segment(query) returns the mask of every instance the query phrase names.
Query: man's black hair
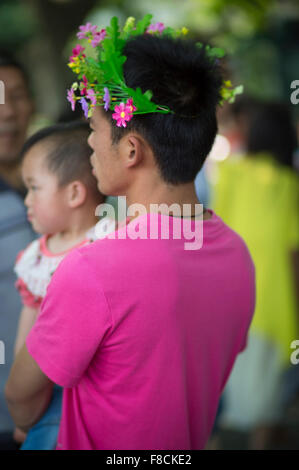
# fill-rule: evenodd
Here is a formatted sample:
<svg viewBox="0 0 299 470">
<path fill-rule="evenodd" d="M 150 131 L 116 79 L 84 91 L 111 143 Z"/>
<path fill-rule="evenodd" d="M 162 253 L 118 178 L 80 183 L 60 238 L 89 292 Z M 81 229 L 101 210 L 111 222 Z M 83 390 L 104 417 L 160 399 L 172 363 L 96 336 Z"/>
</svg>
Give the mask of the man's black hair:
<svg viewBox="0 0 299 470">
<path fill-rule="evenodd" d="M 144 137 L 152 149 L 162 177 L 167 183 L 176 184 L 187 183 L 193 181 L 211 149 L 217 132 L 216 107 L 220 99 L 220 91 L 222 84 L 222 77 L 218 63 L 208 57 L 205 48 L 197 48 L 194 43 L 186 40 L 156 37 L 151 35 L 143 35 L 131 39 L 126 44 L 123 52 L 127 59 L 124 65 L 124 75 L 127 86 L 134 88 L 140 87 L 144 93 L 149 88 L 153 93 L 152 101 L 158 104 L 168 106 L 175 114 L 160 114 L 156 113 L 141 115 L 134 115 L 131 121 L 127 124 L 127 128 L 118 128 L 115 121 L 111 117 L 112 112 L 104 113 L 111 121 L 112 142 L 116 144 L 129 131 L 134 130 Z"/>
<path fill-rule="evenodd" d="M 35 145 L 41 142 L 45 142 L 48 146 L 48 152 L 46 156 L 46 165 L 49 171 L 56 175 L 58 179 L 58 183 L 61 187 L 73 181 L 78 180 L 82 181 L 95 197 L 96 199 L 100 199 L 100 194 L 97 188 L 97 183 L 95 178 L 92 174 L 92 169 L 90 159 L 92 151 L 87 142 L 90 131 L 88 123 L 81 121 L 74 121 L 69 123 L 60 123 L 42 129 L 37 132 L 27 139 L 21 152 L 21 157 L 24 158 L 29 150 Z"/>
<path fill-rule="evenodd" d="M 271 103 L 261 103 L 257 105 L 255 110 L 251 115 L 249 121 L 248 141 L 247 148 L 248 152 L 254 154 L 261 152 L 269 152 L 280 164 L 288 166 L 293 166 L 293 156 L 297 146 L 296 132 L 292 122 L 292 118 L 289 106 L 285 103 L 273 102 Z"/>
<path fill-rule="evenodd" d="M 13 67 L 17 69 L 21 74 L 27 87 L 29 92 L 30 92 L 30 82 L 26 71 L 22 64 L 17 60 L 15 58 L 11 53 L 5 50 L 0 49 L 0 67 Z"/>
</svg>

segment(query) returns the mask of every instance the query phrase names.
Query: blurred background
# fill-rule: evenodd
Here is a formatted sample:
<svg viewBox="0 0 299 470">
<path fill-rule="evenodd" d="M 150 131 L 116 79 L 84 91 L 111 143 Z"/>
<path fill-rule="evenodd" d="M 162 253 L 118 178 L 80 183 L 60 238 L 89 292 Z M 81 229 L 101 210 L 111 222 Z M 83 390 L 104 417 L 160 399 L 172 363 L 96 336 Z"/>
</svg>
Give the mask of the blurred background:
<svg viewBox="0 0 299 470">
<path fill-rule="evenodd" d="M 54 120 L 69 109 L 65 97 L 65 89 L 72 80 L 72 71 L 65 66 L 76 41 L 75 34 L 79 25 L 87 21 L 95 22 L 101 28 L 106 26 L 112 15 L 117 15 L 123 24 L 127 16 L 133 16 L 138 19 L 148 12 L 154 14 L 154 20 L 164 22 L 173 27 L 186 26 L 193 35 L 225 49 L 229 57 L 229 65 L 236 82 L 244 83 L 246 92 L 257 97 L 290 100 L 290 83 L 298 77 L 299 29 L 299 2 L 295 0 L 197 0 L 84 0 L 0 0 L 0 46 L 11 50 L 30 72 L 32 87 L 36 101 L 36 112 L 44 118 Z M 294 107 L 294 111 L 299 115 L 298 107 Z"/>
<path fill-rule="evenodd" d="M 12 53 L 27 71 L 34 105 L 34 111 L 28 134 L 48 124 L 73 118 L 65 93 L 75 79 L 67 64 L 73 47 L 77 44 L 76 33 L 79 26 L 89 21 L 103 29 L 109 22 L 112 15 L 119 16 L 122 26 L 129 15 L 139 20 L 145 13 L 152 13 L 154 22 L 160 21 L 177 28 L 186 26 L 194 38 L 225 49 L 227 55 L 222 62 L 226 78 L 231 80 L 234 85 L 243 84 L 245 93 L 232 105 L 226 105 L 218 110 L 219 132 L 213 149 L 195 182 L 199 200 L 216 211 L 224 221 L 242 235 L 249 247 L 256 265 L 258 281 L 257 315 L 248 344 L 248 354 L 237 365 L 223 397 L 209 448 L 232 449 L 264 448 L 285 449 L 299 449 L 299 367 L 290 362 L 290 341 L 298 339 L 299 307 L 299 201 L 298 168 L 299 105 L 294 97 L 296 90 L 294 82 L 299 79 L 299 0 L 32 0 L 0 0 L 0 48 Z"/>
</svg>

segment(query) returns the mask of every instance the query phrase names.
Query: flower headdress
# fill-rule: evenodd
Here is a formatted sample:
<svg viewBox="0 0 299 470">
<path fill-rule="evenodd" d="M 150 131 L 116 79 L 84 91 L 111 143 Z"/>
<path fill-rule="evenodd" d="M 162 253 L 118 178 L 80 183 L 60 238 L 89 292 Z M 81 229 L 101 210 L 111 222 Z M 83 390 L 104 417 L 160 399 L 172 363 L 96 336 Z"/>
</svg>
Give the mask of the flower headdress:
<svg viewBox="0 0 299 470">
<path fill-rule="evenodd" d="M 177 30 L 166 26 L 162 23 L 151 24 L 152 15 L 148 14 L 136 24 L 133 17 L 128 18 L 122 31 L 120 31 L 117 17 L 113 17 L 109 27 L 98 32 L 97 27 L 90 23 L 80 26 L 77 36 L 80 40 L 86 40 L 94 50 L 94 55 L 85 56 L 86 48 L 79 44 L 74 48 L 68 65 L 78 76 L 79 82 L 75 82 L 67 92 L 67 97 L 74 111 L 76 101 L 80 101 L 85 117 L 91 117 L 92 109 L 97 105 L 102 105 L 106 111 L 113 110 L 112 118 L 116 120 L 116 125 L 126 127 L 126 123 L 132 119 L 133 115 L 152 113 L 174 113 L 168 107 L 157 104 L 152 101 L 152 93 L 149 89 L 144 93 L 140 88 L 132 89 L 126 85 L 124 76 L 123 67 L 126 58 L 122 53 L 127 40 L 131 37 L 146 34 L 160 35 L 175 38 L 188 34 L 187 28 Z M 243 87 L 232 88 L 231 82 L 224 80 L 221 92 L 221 103 L 225 100 L 233 102 L 236 95 L 243 92 Z M 208 54 L 212 60 L 217 60 L 224 56 L 224 51 L 197 43 L 198 48 L 205 47 Z"/>
</svg>

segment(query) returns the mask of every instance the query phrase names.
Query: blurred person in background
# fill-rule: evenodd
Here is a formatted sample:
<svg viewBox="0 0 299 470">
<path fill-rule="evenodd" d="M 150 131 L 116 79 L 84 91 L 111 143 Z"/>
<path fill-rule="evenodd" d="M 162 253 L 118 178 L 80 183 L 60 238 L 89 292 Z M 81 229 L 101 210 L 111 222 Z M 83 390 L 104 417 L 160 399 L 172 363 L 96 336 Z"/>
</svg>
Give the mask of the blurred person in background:
<svg viewBox="0 0 299 470">
<path fill-rule="evenodd" d="M 13 438 L 13 422 L 9 414 L 4 396 L 4 386 L 7 380 L 13 360 L 13 349 L 21 303 L 14 286 L 16 278 L 13 269 L 18 252 L 32 241 L 34 235 L 27 220 L 25 207 L 20 193 L 23 194 L 23 187 L 20 176 L 20 152 L 25 140 L 29 123 L 33 110 L 33 102 L 30 96 L 28 81 L 22 66 L 6 52 L 0 51 L 0 79 L 4 84 L 4 104 L 0 104 L 0 261 L 0 340 L 4 342 L 5 348 L 5 364 L 0 365 L 0 449 L 13 449 L 17 446 Z"/>
<path fill-rule="evenodd" d="M 290 366 L 291 342 L 298 337 L 298 319 L 299 303 L 295 293 L 299 291 L 298 269 L 299 249 L 299 179 L 293 167 L 293 157 L 297 143 L 288 108 L 280 103 L 270 103 L 248 108 L 247 123 L 243 132 L 246 154 L 243 158 L 230 158 L 218 165 L 218 181 L 214 189 L 214 200 L 212 206 L 228 225 L 241 235 L 247 243 L 256 267 L 257 297 L 256 309 L 249 335 L 248 347 L 238 358 L 224 393 L 225 403 L 222 419 L 223 426 L 250 432 L 249 447 L 253 449 L 263 449 L 269 446 L 275 430 L 282 421 L 283 409 L 281 397 L 283 382 L 283 372 Z M 246 109 L 243 120 L 246 124 Z"/>
<path fill-rule="evenodd" d="M 258 104 L 257 100 L 252 96 L 244 94 L 238 97 L 238 99 L 232 104 L 225 103 L 218 111 L 219 129 L 220 134 L 226 137 L 230 146 L 230 152 L 234 157 L 237 156 L 239 157 L 243 155 L 247 152 L 248 132 L 250 117 L 255 111 Z"/>
<path fill-rule="evenodd" d="M 210 185 L 206 175 L 206 172 L 205 163 L 202 168 L 198 173 L 196 176 L 194 183 L 196 194 L 198 199 L 205 209 L 209 207 L 210 195 Z"/>
<path fill-rule="evenodd" d="M 24 193 L 24 189 L 20 173 L 20 160 L 19 156 L 26 137 L 29 124 L 33 111 L 33 102 L 30 95 L 28 79 L 24 70 L 20 64 L 13 58 L 8 53 L 0 51 L 0 79 L 4 84 L 4 104 L 0 105 L 0 175 L 3 180 L 18 191 Z"/>
<path fill-rule="evenodd" d="M 218 109 L 217 115 L 219 120 L 219 132 L 218 136 L 224 137 L 230 152 L 239 159 L 244 153 L 246 144 L 248 129 L 248 120 L 249 114 L 255 108 L 256 100 L 250 96 L 246 95 L 241 95 L 234 103 L 230 104 L 226 103 Z M 209 207 L 213 197 L 213 181 L 211 181 L 211 175 L 214 175 L 214 168 L 215 164 L 218 160 L 219 155 L 223 153 L 223 147 L 216 138 L 214 145 L 202 168 L 196 176 L 194 183 L 196 194 L 199 200 L 205 208 Z"/>
</svg>

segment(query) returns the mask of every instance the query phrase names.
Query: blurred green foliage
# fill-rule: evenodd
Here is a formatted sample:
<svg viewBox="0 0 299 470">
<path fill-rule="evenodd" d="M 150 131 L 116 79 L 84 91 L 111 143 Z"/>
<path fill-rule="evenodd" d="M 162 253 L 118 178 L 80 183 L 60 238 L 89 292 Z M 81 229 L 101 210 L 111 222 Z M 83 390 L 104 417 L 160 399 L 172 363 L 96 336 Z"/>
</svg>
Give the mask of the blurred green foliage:
<svg viewBox="0 0 299 470">
<path fill-rule="evenodd" d="M 34 37 L 38 33 L 39 27 L 38 18 L 36 18 L 33 11 L 28 6 L 27 2 L 19 0 L 1 0 L 0 5 L 0 43 L 2 48 L 12 50 Z"/>
<path fill-rule="evenodd" d="M 193 27 L 199 27 L 201 31 L 217 37 L 219 36 L 228 41 L 235 38 L 240 35 L 241 36 L 252 34 L 257 30 L 265 26 L 270 11 L 277 0 L 197 0 L 189 0 L 190 5 L 188 19 Z"/>
</svg>

